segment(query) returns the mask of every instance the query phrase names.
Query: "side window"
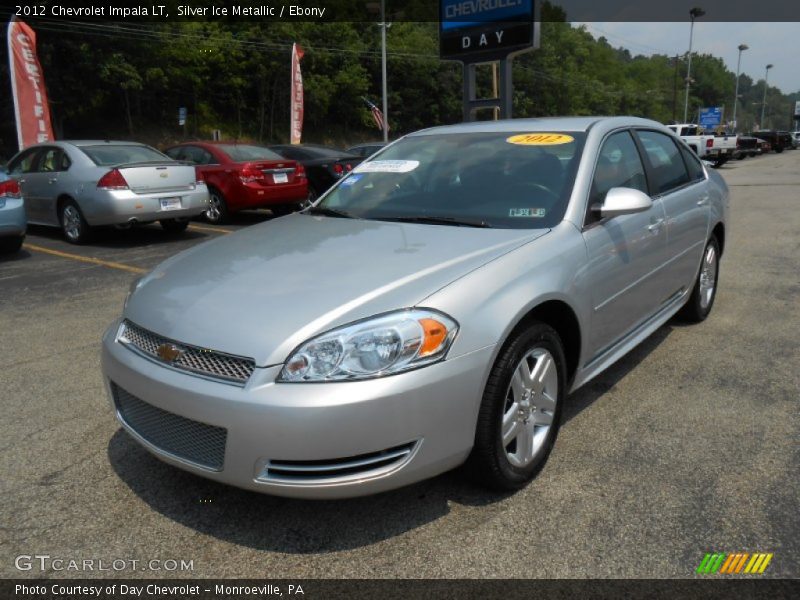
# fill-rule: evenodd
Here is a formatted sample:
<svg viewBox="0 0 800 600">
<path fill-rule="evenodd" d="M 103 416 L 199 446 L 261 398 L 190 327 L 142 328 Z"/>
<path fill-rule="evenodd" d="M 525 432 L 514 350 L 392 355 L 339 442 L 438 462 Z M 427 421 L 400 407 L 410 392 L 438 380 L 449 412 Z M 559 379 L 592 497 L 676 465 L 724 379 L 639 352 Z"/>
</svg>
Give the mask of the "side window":
<svg viewBox="0 0 800 600">
<path fill-rule="evenodd" d="M 65 171 L 69 168 L 70 164 L 69 160 L 63 151 L 57 148 L 46 148 L 43 152 L 39 161 L 38 168 L 37 170 L 41 172 L 58 172 Z"/>
<path fill-rule="evenodd" d="M 662 194 L 684 185 L 690 181 L 687 170 L 677 145 L 670 136 L 659 132 L 643 130 L 636 132 L 644 147 L 646 157 L 650 165 L 654 178 L 654 193 Z"/>
<path fill-rule="evenodd" d="M 690 149 L 681 144 L 678 145 L 683 156 L 689 175 L 691 181 L 699 181 L 705 179 L 705 174 L 701 163 L 696 154 Z"/>
<path fill-rule="evenodd" d="M 183 147 L 177 147 L 166 150 L 165 154 L 174 160 L 183 160 L 180 158 L 183 150 Z"/>
<path fill-rule="evenodd" d="M 648 192 L 644 168 L 637 148 L 629 131 L 624 131 L 613 134 L 604 141 L 599 153 L 592 183 L 589 207 L 593 204 L 602 202 L 610 189 L 616 187 L 625 187 L 639 190 L 647 194 Z"/>
<path fill-rule="evenodd" d="M 23 174 L 32 172 L 35 166 L 37 157 L 40 151 L 40 148 L 34 148 L 26 151 L 9 163 L 8 168 L 9 175 L 12 177 L 17 177 Z"/>
</svg>

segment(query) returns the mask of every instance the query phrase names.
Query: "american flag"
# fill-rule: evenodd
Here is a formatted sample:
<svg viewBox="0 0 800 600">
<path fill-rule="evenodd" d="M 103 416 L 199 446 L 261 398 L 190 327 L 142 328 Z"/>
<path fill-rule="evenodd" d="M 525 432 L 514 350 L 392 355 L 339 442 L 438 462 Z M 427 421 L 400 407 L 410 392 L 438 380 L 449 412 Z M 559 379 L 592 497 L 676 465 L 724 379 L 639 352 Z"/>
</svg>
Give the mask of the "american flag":
<svg viewBox="0 0 800 600">
<path fill-rule="evenodd" d="M 383 114 L 380 108 L 366 98 L 363 99 L 371 111 L 373 119 L 377 127 L 382 131 L 384 130 L 385 123 Z M 388 130 L 388 126 L 386 129 Z"/>
</svg>

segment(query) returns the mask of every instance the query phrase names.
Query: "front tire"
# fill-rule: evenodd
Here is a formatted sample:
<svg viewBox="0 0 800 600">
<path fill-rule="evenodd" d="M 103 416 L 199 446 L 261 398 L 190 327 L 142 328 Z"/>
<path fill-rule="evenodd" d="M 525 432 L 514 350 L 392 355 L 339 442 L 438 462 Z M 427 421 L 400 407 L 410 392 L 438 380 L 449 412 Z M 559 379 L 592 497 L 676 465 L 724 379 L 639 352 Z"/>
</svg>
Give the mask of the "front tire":
<svg viewBox="0 0 800 600">
<path fill-rule="evenodd" d="M 716 295 L 719 270 L 719 243 L 713 234 L 705 247 L 700 268 L 690 298 L 681 310 L 679 316 L 688 321 L 697 323 L 706 319 L 712 309 Z"/>
<path fill-rule="evenodd" d="M 63 203 L 59 212 L 59 218 L 61 225 L 63 234 L 66 240 L 71 243 L 80 245 L 86 243 L 91 237 L 92 233 L 92 229 L 85 220 L 80 209 L 75 201 L 68 200 Z"/>
<path fill-rule="evenodd" d="M 478 417 L 474 447 L 465 465 L 468 474 L 482 484 L 497 490 L 517 490 L 527 484 L 545 464 L 557 436 L 566 389 L 565 361 L 562 343 L 556 331 L 544 323 L 533 322 L 504 348 L 492 369 L 485 388 Z"/>
</svg>

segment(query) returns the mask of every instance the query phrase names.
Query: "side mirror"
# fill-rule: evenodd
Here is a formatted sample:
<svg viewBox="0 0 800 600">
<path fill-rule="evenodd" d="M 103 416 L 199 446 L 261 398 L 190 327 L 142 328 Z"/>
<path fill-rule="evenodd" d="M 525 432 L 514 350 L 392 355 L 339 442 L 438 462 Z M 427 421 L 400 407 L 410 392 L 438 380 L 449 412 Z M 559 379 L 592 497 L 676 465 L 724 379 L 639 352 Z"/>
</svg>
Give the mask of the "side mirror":
<svg viewBox="0 0 800 600">
<path fill-rule="evenodd" d="M 622 187 L 617 187 L 609 189 L 603 202 L 599 207 L 600 213 L 602 217 L 613 217 L 621 215 L 632 214 L 646 211 L 652 207 L 652 199 L 647 195 L 639 190 Z"/>
</svg>

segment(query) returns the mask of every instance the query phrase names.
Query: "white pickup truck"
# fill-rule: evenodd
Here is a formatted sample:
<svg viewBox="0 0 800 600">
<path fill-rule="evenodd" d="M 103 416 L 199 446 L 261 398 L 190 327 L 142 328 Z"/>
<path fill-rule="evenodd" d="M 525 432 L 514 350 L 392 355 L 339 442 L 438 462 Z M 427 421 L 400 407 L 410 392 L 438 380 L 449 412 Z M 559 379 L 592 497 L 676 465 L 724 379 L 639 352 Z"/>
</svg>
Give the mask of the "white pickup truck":
<svg viewBox="0 0 800 600">
<path fill-rule="evenodd" d="M 699 126 L 694 124 L 677 124 L 668 126 L 669 129 L 684 140 L 695 152 L 700 158 L 712 162 L 717 168 L 734 157 L 737 152 L 737 135 L 718 134 L 707 132 Z"/>
</svg>

